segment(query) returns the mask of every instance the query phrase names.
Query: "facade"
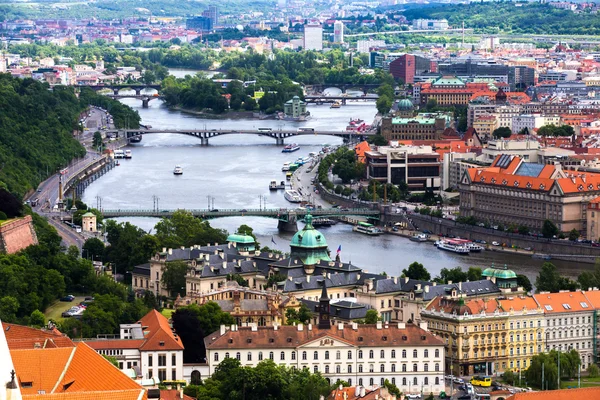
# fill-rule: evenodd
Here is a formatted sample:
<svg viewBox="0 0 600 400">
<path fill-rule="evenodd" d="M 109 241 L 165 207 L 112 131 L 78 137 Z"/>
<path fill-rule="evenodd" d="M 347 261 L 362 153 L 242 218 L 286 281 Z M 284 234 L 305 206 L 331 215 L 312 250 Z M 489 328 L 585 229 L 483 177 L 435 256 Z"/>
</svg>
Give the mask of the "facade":
<svg viewBox="0 0 600 400">
<path fill-rule="evenodd" d="M 306 115 L 306 103 L 299 98 L 298 96 L 294 96 L 292 99 L 284 103 L 284 114 L 288 117 L 295 118 L 299 118 L 304 115 Z"/>
<path fill-rule="evenodd" d="M 591 240 L 597 241 L 600 237 L 600 197 L 597 197 L 589 202 L 586 211 L 587 228 L 586 233 L 587 233 L 586 237 Z"/>
<path fill-rule="evenodd" d="M 273 359 L 277 364 L 300 369 L 306 368 L 313 372 L 319 372 L 332 383 L 342 379 L 353 385 L 382 385 L 386 379 L 398 386 L 404 393 L 439 393 L 444 390 L 444 347 L 441 341 L 426 330 L 426 326 L 421 327 L 411 324 L 386 324 L 379 322 L 375 325 L 359 325 L 355 323 L 350 326 L 342 324 L 330 325 L 329 297 L 324 286 L 320 301 L 318 325 L 259 327 L 254 326 L 228 329 L 223 325 L 219 331 L 204 338 L 211 375 L 221 361 L 229 357 L 235 357 L 245 366 L 254 366 L 264 359 Z"/>
<path fill-rule="evenodd" d="M 508 155 L 518 157 L 527 162 L 538 162 L 538 153 L 540 150 L 540 144 L 537 140 L 527 138 L 524 140 L 505 140 L 501 139 L 489 140 L 487 147 L 482 150 L 483 160 L 486 163 L 492 163 L 501 155 Z"/>
<path fill-rule="evenodd" d="M 126 371 L 134 370 L 134 376 L 144 379 L 157 379 L 161 382 L 183 380 L 183 345 L 180 339 L 173 331 L 166 318 L 155 309 L 146 314 L 137 324 L 120 325 L 120 337 L 116 339 L 86 339 L 85 343 L 101 355 L 114 356 L 119 364 L 119 369 Z"/>
<path fill-rule="evenodd" d="M 90 212 L 88 212 L 82 215 L 82 230 L 95 233 L 97 230 L 96 215 Z"/>
<path fill-rule="evenodd" d="M 475 168 L 481 166 L 475 162 L 476 154 L 471 152 L 467 153 L 459 153 L 449 152 L 443 154 L 442 171 L 441 175 L 442 177 L 441 189 L 445 190 L 449 188 L 458 189 L 462 177 L 468 168 Z"/>
<path fill-rule="evenodd" d="M 579 291 L 571 292 L 566 291 L 558 293 L 552 293 L 542 292 L 533 296 L 536 301 L 544 312 L 546 321 L 545 342 L 547 350 L 567 351 L 574 349 L 579 352 L 581 359 L 581 370 L 585 369 L 594 362 L 596 334 L 595 311 L 593 305 L 583 292 Z"/>
<path fill-rule="evenodd" d="M 8 254 L 13 254 L 29 246 L 38 244 L 37 236 L 33 224 L 32 217 L 28 215 L 22 218 L 17 218 L 2 222 L 0 225 L 0 252 L 4 252 Z"/>
<path fill-rule="evenodd" d="M 466 82 L 454 76 L 443 76 L 438 79 L 430 83 L 420 83 L 420 104 L 424 106 L 430 100 L 435 100 L 437 104 L 443 106 L 468 105 L 473 95 L 478 92 L 489 91 L 489 83 L 483 83 Z"/>
<path fill-rule="evenodd" d="M 589 173 L 571 173 L 563 171 L 559 165 L 532 164 L 524 162 L 521 158 L 508 155 L 500 155 L 496 159 L 490 168 L 469 169 L 462 178 L 459 188 L 460 194 L 460 215 L 465 216 L 473 216 L 479 220 L 505 224 L 524 225 L 536 230 L 541 230 L 544 220 L 548 219 L 554 222 L 562 232 L 575 229 L 581 232 L 587 232 L 586 209 L 588 203 L 600 195 L 600 175 Z"/>
<path fill-rule="evenodd" d="M 440 184 L 440 170 L 441 164 L 439 158 L 439 154 L 433 151 L 431 146 L 404 146 L 400 147 L 379 147 L 378 151 L 371 151 L 365 152 L 367 171 L 367 179 L 374 179 L 382 182 L 391 183 L 396 185 L 402 182 L 406 183 L 410 191 L 439 190 Z"/>
<path fill-rule="evenodd" d="M 314 50 L 319 51 L 323 49 L 323 27 L 319 24 L 316 25 L 308 24 L 304 26 L 304 50 Z"/>
<path fill-rule="evenodd" d="M 344 43 L 344 25 L 342 21 L 335 21 L 334 24 L 334 42 L 337 43 Z"/>
<path fill-rule="evenodd" d="M 478 133 L 484 137 L 492 137 L 492 134 L 498 126 L 498 121 L 495 115 L 489 114 L 485 114 L 475 118 L 473 122 L 472 126 Z"/>
<path fill-rule="evenodd" d="M 412 21 L 412 26 L 414 30 L 445 30 L 449 28 L 448 20 L 444 19 L 436 20 L 421 19 L 417 19 Z"/>
<path fill-rule="evenodd" d="M 210 17 L 202 16 L 197 16 L 186 19 L 186 29 L 208 32 L 212 31 L 213 27 L 213 23 Z"/>
<path fill-rule="evenodd" d="M 381 133 L 386 140 L 440 140 L 445 129 L 452 126 L 452 116 L 444 113 L 424 113 L 413 117 L 397 117 L 393 118 L 387 117 L 383 117 L 381 125 Z"/>
<path fill-rule="evenodd" d="M 415 75 L 419 75 L 425 73 L 437 71 L 436 64 L 427 58 L 416 55 L 408 54 L 403 54 L 389 63 L 389 71 L 395 79 L 400 79 L 406 84 L 415 82 L 414 79 Z"/>
<path fill-rule="evenodd" d="M 378 47 L 382 47 L 386 44 L 384 40 L 357 40 L 357 51 L 360 53 L 370 53 L 370 49 L 373 48 Z"/>
</svg>

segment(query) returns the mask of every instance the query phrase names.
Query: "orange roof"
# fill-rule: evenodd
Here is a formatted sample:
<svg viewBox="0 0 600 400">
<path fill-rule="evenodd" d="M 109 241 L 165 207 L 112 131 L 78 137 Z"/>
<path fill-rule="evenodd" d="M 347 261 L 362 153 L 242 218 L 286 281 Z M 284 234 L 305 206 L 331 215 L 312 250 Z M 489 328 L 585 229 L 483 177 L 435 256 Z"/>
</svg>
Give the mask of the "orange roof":
<svg viewBox="0 0 600 400">
<path fill-rule="evenodd" d="M 140 348 L 141 351 L 166 350 L 183 350 L 184 347 L 179 337 L 175 336 L 167 319 L 162 314 L 155 310 L 152 310 L 141 319 L 140 322 L 145 335 L 146 341 Z"/>
<path fill-rule="evenodd" d="M 369 144 L 366 140 L 357 144 L 354 149 L 355 149 L 355 153 L 357 157 L 360 162 L 364 162 L 365 154 L 366 151 L 370 151 L 371 149 Z"/>
<path fill-rule="evenodd" d="M 584 294 L 591 304 L 591 306 L 595 308 L 596 309 L 600 309 L 600 290 L 590 290 L 588 291 L 584 291 Z M 600 198 L 595 198 L 596 202 L 600 202 Z"/>
<path fill-rule="evenodd" d="M 143 388 L 124 374 L 107 360 L 81 341 L 76 347 L 70 348 L 11 350 L 11 354 L 16 373 L 20 383 L 23 399 L 46 398 L 72 400 L 102 399 L 113 400 L 145 399 L 147 395 Z M 104 392 L 111 392 L 112 397 L 106 396 Z M 40 395 L 40 390 L 47 394 Z"/>
<path fill-rule="evenodd" d="M 160 390 L 160 400 L 195 400 L 195 399 L 189 396 L 184 394 L 182 398 L 180 395 L 180 391 L 173 389 L 169 390 Z"/>
<path fill-rule="evenodd" d="M 548 391 L 517 393 L 507 398 L 507 400 L 587 400 L 600 398 L 600 387 L 592 387 L 590 388 L 566 389 Z"/>
<path fill-rule="evenodd" d="M 47 348 L 68 347 L 73 347 L 75 346 L 71 339 L 64 335 L 56 328 L 50 329 L 40 329 L 19 325 L 2 322 L 9 349 L 32 349 L 35 347 Z"/>
<path fill-rule="evenodd" d="M 507 312 L 511 310 L 518 311 L 531 310 L 535 310 L 539 308 L 536 302 L 533 297 L 527 296 L 521 296 L 517 297 L 512 297 L 505 299 L 498 300 L 502 309 Z"/>
<path fill-rule="evenodd" d="M 576 291 L 572 292 L 548 293 L 541 293 L 533 295 L 536 301 L 544 311 L 546 313 L 559 313 L 566 312 L 589 311 L 593 311 L 593 308 L 586 296 L 580 291 Z"/>
</svg>

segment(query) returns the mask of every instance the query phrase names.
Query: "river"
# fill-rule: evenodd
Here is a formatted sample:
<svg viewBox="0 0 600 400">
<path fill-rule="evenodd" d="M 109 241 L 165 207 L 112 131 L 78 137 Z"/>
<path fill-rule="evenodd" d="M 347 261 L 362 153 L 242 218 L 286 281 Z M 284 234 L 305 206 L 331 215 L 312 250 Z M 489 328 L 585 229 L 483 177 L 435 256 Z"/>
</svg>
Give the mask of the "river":
<svg viewBox="0 0 600 400">
<path fill-rule="evenodd" d="M 287 140 L 296 142 L 302 147 L 298 152 L 284 154 L 271 138 L 248 135 L 227 135 L 210 139 L 209 146 L 201 147 L 199 139 L 177 134 L 145 135 L 141 143 L 130 146 L 133 156 L 131 160 L 122 160 L 121 165 L 91 184 L 84 193 L 83 201 L 95 208 L 100 202 L 104 209 L 152 209 L 156 195 L 159 209 L 191 208 L 257 208 L 261 205 L 271 208 L 290 207 L 281 192 L 270 192 L 267 187 L 271 180 L 283 180 L 282 164 L 321 149 L 324 144 L 340 144 L 342 139 L 326 136 L 302 136 Z M 492 265 L 506 265 L 518 273 L 524 274 L 534 281 L 542 262 L 528 257 L 490 252 L 461 256 L 437 250 L 430 244 L 412 242 L 405 238 L 390 236 L 369 237 L 352 232 L 350 225 L 339 224 L 321 229 L 333 254 L 341 244 L 341 258 L 373 273 L 385 272 L 389 275 L 398 276 L 413 260 L 422 263 L 434 277 L 444 268 L 477 266 L 483 268 Z M 375 113 L 374 102 L 351 103 L 338 109 L 331 109 L 326 105 L 308 105 L 313 119 L 303 123 L 271 120 L 219 120 L 203 119 L 183 112 L 170 110 L 159 100 L 152 101 L 147 109 L 142 108 L 139 100 L 125 98 L 124 102 L 138 111 L 144 123 L 156 128 L 166 127 L 184 129 L 199 127 L 214 129 L 250 128 L 295 129 L 302 126 L 326 130 L 343 130 L 351 118 L 360 118 L 370 123 Z M 257 217 L 234 217 L 211 220 L 211 225 L 233 232 L 242 223 L 252 226 L 261 244 L 288 252 L 291 234 L 278 232 L 276 220 Z M 564 276 L 575 277 L 582 271 L 592 269 L 590 265 L 553 260 Z M 119 221 L 127 220 L 148 231 L 152 230 L 157 218 L 126 218 Z M 182 176 L 174 176 L 172 171 L 176 164 L 185 170 Z"/>
</svg>

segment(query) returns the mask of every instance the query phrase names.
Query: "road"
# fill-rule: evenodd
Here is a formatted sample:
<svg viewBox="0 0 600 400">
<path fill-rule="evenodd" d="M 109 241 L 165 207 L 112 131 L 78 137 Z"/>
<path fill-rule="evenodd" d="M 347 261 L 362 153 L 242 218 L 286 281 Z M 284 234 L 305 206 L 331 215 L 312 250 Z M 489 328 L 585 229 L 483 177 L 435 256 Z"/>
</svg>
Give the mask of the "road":
<svg viewBox="0 0 600 400">
<path fill-rule="evenodd" d="M 38 214 L 45 217 L 51 225 L 55 227 L 63 240 L 62 244 L 67 247 L 73 245 L 81 249 L 85 238 L 81 233 L 77 233 L 74 229 L 62 223 L 61 219 L 62 213 L 58 210 L 57 205 L 59 197 L 59 182 L 60 172 L 57 172 L 39 185 L 36 192 L 35 192 L 25 199 L 29 201 L 38 199 L 38 204 L 32 209 Z M 93 137 L 93 133 L 100 127 L 106 126 L 110 128 L 111 126 L 107 125 L 108 119 L 108 114 L 103 110 L 96 108 L 91 108 L 89 115 L 83 122 L 85 130 L 78 138 L 80 142 L 86 149 L 86 153 L 84 157 L 72 160 L 69 165 L 65 167 L 66 171 L 63 176 L 63 180 L 66 181 L 71 177 L 87 167 L 89 163 L 100 157 L 100 154 L 91 148 Z"/>
</svg>

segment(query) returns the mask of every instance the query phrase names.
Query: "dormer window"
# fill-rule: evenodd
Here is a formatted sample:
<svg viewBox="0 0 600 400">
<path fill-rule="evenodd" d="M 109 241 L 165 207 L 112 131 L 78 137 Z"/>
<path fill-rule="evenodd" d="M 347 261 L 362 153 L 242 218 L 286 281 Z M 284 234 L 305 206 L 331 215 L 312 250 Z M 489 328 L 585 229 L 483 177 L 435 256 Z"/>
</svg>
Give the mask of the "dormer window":
<svg viewBox="0 0 600 400">
<path fill-rule="evenodd" d="M 159 344 L 159 346 L 164 346 L 165 344 L 165 342 L 164 341 L 160 341 Z"/>
</svg>

